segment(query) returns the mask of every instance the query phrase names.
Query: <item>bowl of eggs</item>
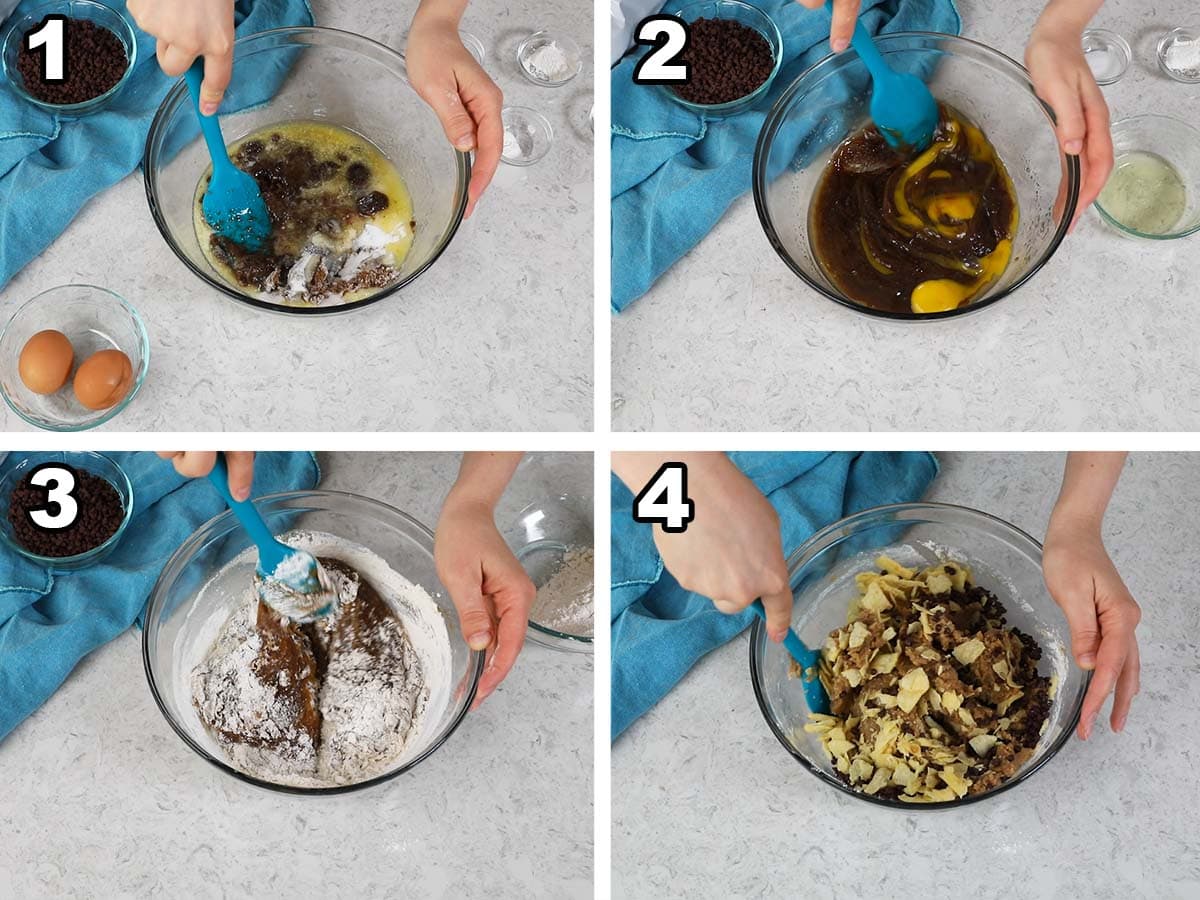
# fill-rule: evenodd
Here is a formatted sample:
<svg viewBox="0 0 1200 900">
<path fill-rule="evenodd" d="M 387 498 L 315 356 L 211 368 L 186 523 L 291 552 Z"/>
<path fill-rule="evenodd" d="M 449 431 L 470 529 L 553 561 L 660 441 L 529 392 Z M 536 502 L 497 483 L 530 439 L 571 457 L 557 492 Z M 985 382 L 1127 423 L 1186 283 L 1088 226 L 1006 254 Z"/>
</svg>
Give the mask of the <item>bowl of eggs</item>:
<svg viewBox="0 0 1200 900">
<path fill-rule="evenodd" d="M 11 409 L 23 420 L 40 428 L 56 431 L 79 431 L 93 428 L 113 418 L 134 399 L 147 373 L 150 352 L 146 329 L 137 311 L 116 293 L 93 285 L 73 284 L 51 288 L 31 298 L 17 310 L 0 334 L 0 393 Z"/>
</svg>

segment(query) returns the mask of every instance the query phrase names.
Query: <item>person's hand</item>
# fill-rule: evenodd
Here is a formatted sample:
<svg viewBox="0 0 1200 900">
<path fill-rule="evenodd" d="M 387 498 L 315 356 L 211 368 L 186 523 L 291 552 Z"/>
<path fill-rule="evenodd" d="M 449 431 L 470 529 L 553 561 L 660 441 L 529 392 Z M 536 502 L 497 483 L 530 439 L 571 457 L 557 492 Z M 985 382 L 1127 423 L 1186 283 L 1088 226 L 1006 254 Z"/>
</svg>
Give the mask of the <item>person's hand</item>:
<svg viewBox="0 0 1200 900">
<path fill-rule="evenodd" d="M 228 485 L 230 493 L 236 501 L 246 501 L 249 497 L 253 479 L 254 453 L 241 451 L 226 451 L 225 458 L 228 474 Z M 170 460 L 178 473 L 186 477 L 202 477 L 208 475 L 215 466 L 217 455 L 215 451 L 162 451 L 157 454 L 160 458 Z"/>
<path fill-rule="evenodd" d="M 1135 631 L 1140 620 L 1141 612 L 1104 548 L 1098 521 L 1052 518 L 1043 551 L 1043 575 L 1050 594 L 1063 610 L 1069 624 L 1072 654 L 1080 668 L 1093 671 L 1093 677 L 1083 703 L 1077 733 L 1084 741 L 1091 735 L 1094 723 L 1109 694 L 1115 693 L 1110 720 L 1113 731 L 1120 732 L 1124 727 L 1133 698 L 1139 691 L 1140 656 Z"/>
<path fill-rule="evenodd" d="M 127 0 L 127 10 L 141 29 L 156 38 L 156 53 L 162 72 L 171 77 L 180 77 L 197 57 L 204 56 L 204 77 L 200 94 L 200 110 L 205 115 L 215 114 L 230 82 L 233 62 L 234 24 L 234 0 Z"/>
<path fill-rule="evenodd" d="M 1108 106 L 1081 50 L 1082 28 L 1050 16 L 1048 11 L 1035 28 L 1025 53 L 1025 61 L 1038 95 L 1055 113 L 1057 138 L 1065 154 L 1078 156 L 1081 172 L 1080 195 L 1070 227 L 1072 232 L 1081 215 L 1100 193 L 1113 167 L 1114 161 Z"/>
<path fill-rule="evenodd" d="M 835 52 L 841 52 L 848 47 L 860 9 L 861 4 L 860 0 L 833 0 L 833 8 L 830 35 L 830 47 Z M 809 9 L 817 9 L 825 5 L 825 0 L 797 0 L 800 4 Z"/>
<path fill-rule="evenodd" d="M 472 650 L 487 650 L 487 662 L 472 708 L 476 707 L 495 690 L 511 670 L 523 646 L 528 618 L 536 593 L 534 585 L 497 530 L 492 505 L 469 497 L 458 497 L 452 492 L 443 507 L 435 536 L 435 561 L 439 578 L 447 589 L 458 613 L 462 633 Z"/>
<path fill-rule="evenodd" d="M 778 514 L 756 486 L 723 454 L 706 454 L 701 462 L 689 462 L 688 492 L 695 505 L 694 518 L 684 533 L 669 533 L 655 526 L 655 541 L 665 566 L 683 588 L 710 598 L 719 611 L 736 614 L 760 597 L 766 612 L 768 637 L 777 642 L 783 640 L 790 625 L 793 601 L 783 549 Z"/>
<path fill-rule="evenodd" d="M 464 47 L 458 33 L 456 20 L 435 10 L 422 7 L 414 18 L 407 42 L 406 63 L 409 79 L 416 92 L 435 112 L 451 144 L 461 152 L 475 151 L 466 215 L 470 216 L 497 169 L 503 149 L 502 92 Z"/>
</svg>

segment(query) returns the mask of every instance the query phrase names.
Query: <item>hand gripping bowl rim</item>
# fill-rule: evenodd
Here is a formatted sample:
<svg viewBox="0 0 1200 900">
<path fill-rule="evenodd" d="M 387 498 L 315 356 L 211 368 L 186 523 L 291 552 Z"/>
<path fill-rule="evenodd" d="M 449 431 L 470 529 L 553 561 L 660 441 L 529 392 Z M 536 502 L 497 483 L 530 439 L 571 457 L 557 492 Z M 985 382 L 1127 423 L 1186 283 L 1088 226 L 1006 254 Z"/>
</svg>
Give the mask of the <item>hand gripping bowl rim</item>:
<svg viewBox="0 0 1200 900">
<path fill-rule="evenodd" d="M 153 698 L 159 711 L 172 729 L 194 753 L 223 772 L 247 784 L 273 792 L 303 796 L 330 796 L 364 790 L 391 780 L 413 769 L 442 747 L 460 727 L 471 709 L 485 665 L 485 653 L 470 649 L 472 660 L 468 674 L 469 683 L 462 707 L 443 735 L 402 766 L 361 782 L 323 787 L 303 787 L 272 782 L 250 775 L 215 757 L 195 741 L 175 720 L 164 701 L 154 675 L 151 660 L 150 629 L 143 624 L 141 641 L 144 673 Z M 380 500 L 351 492 L 315 489 L 277 492 L 256 497 L 254 503 L 284 500 L 303 500 L 310 497 L 341 497 L 383 509 L 402 518 L 432 544 L 434 534 L 427 526 L 406 512 Z M 210 536 L 208 532 L 224 519 L 234 524 L 233 531 L 241 527 L 235 524 L 232 510 L 225 509 L 197 527 L 171 555 L 155 582 L 143 613 L 145 623 L 149 623 L 150 603 L 167 585 L 167 574 L 177 562 L 190 560 L 196 547 Z"/>
<path fill-rule="evenodd" d="M 776 100 L 767 114 L 756 143 L 752 172 L 752 184 L 755 206 L 760 225 L 772 247 L 788 268 L 808 286 L 823 296 L 850 310 L 879 319 L 908 322 L 924 322 L 959 318 L 989 307 L 1013 293 L 1027 282 L 1051 259 L 1066 236 L 1077 207 L 1080 187 L 1080 165 L 1078 155 L 1062 155 L 1066 162 L 1067 194 L 1063 215 L 1047 248 L 1036 262 L 1019 278 L 1004 289 L 982 300 L 950 310 L 926 314 L 893 312 L 868 306 L 838 295 L 810 278 L 791 258 L 770 221 L 766 199 L 768 185 L 766 174 L 767 151 L 800 84 L 822 67 L 828 65 L 843 54 L 828 54 L 798 75 Z M 1010 67 L 1055 125 L 1057 121 L 1052 108 L 1037 96 L 1027 69 L 1009 56 L 983 43 L 959 36 L 936 32 L 908 31 L 878 35 L 873 38 L 883 52 L 891 44 L 916 37 L 969 45 L 984 51 L 1002 65 Z"/>
<path fill-rule="evenodd" d="M 1080 719 L 1083 701 L 1092 678 L 1092 671 L 1085 672 L 1078 702 L 1059 736 L 1040 757 L 1026 764 L 1010 778 L 991 790 L 945 802 L 913 803 L 870 795 L 853 788 L 816 766 L 794 748 L 790 740 L 774 722 L 761 685 L 762 680 L 755 648 L 766 639 L 765 623 L 757 617 L 751 627 L 749 643 L 749 664 L 751 680 L 759 710 L 774 736 L 790 755 L 823 783 L 836 788 L 843 793 L 885 808 L 907 812 L 957 809 L 998 795 L 1026 781 L 1057 755 L 1073 736 Z M 1042 544 L 1022 529 L 999 517 L 975 508 L 956 504 L 917 501 L 876 506 L 851 514 L 817 531 L 787 557 L 788 572 L 798 572 L 811 561 L 814 549 L 826 549 L 822 545 L 827 538 L 883 513 L 930 510 L 963 512 L 989 521 L 1021 540 L 1029 542 L 1041 554 Z"/>
<path fill-rule="evenodd" d="M 289 306 L 255 297 L 237 290 L 222 279 L 204 270 L 177 247 L 154 195 L 151 174 L 154 170 L 152 152 L 153 140 L 164 126 L 168 111 L 187 90 L 184 80 L 179 78 L 160 102 L 148 132 L 142 159 L 143 183 L 148 206 L 161 237 L 181 263 L 206 285 L 239 302 L 261 310 L 287 316 L 322 316 L 341 315 L 371 306 L 401 290 L 427 271 L 449 247 L 465 219 L 472 168 L 470 154 L 453 149 L 458 169 L 457 180 L 462 189 L 445 236 L 426 261 L 395 283 L 366 298 L 356 301 L 325 306 Z M 404 66 L 405 74 L 399 77 L 411 87 L 407 74 L 407 62 L 404 54 L 376 40 L 354 32 L 320 26 L 292 26 L 265 30 L 241 37 L 234 44 L 235 57 L 239 47 L 267 36 L 281 37 L 331 33 L 364 42 L 399 59 Z"/>
</svg>

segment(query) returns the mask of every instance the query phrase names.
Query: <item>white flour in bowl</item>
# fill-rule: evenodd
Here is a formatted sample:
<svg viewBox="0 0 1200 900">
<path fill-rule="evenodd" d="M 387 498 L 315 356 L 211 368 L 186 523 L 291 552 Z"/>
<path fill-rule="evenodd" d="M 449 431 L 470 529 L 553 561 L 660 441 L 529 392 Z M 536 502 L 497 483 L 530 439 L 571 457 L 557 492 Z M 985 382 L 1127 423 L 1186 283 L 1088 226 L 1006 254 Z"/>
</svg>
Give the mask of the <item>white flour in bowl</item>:
<svg viewBox="0 0 1200 900">
<path fill-rule="evenodd" d="M 531 620 L 544 627 L 566 634 L 591 638 L 594 630 L 594 550 L 589 547 L 571 547 L 566 550 L 558 567 L 544 585 L 539 588 L 530 615 Z"/>
<path fill-rule="evenodd" d="M 294 532 L 280 537 L 284 542 L 344 565 L 346 571 L 327 568 L 341 598 L 337 614 L 304 628 L 260 610 L 252 585 L 230 588 L 240 580 L 221 577 L 233 567 L 252 568 L 256 551 L 248 549 L 209 581 L 199 593 L 193 610 L 210 611 L 199 638 L 189 641 L 200 653 L 189 667 L 190 700 L 216 750 L 237 769 L 267 782 L 300 787 L 325 787 L 358 783 L 392 770 L 427 747 L 449 700 L 451 655 L 448 636 L 439 609 L 425 590 L 407 580 L 373 552 L 326 533 Z"/>
</svg>

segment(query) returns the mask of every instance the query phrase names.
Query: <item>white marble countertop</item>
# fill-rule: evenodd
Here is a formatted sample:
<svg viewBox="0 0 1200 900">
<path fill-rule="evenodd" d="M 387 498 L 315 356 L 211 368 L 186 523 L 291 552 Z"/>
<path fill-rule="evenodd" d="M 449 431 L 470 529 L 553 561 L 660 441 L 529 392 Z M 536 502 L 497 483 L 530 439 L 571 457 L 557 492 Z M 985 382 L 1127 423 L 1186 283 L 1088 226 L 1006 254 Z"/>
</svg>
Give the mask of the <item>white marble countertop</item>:
<svg viewBox="0 0 1200 900">
<path fill-rule="evenodd" d="M 243 784 L 199 759 L 177 738 L 152 701 L 141 662 L 140 633 L 130 631 L 88 657 L 50 701 L 0 744 L 0 847 L 0 899 L 181 896 L 202 898 L 312 896 L 318 890 L 331 897 L 592 897 L 593 857 L 593 671 L 591 658 L 528 645 L 511 675 L 435 754 L 403 776 L 364 792 L 314 799 L 275 794 Z M 338 454 L 320 454 L 324 487 L 363 493 L 394 504 L 432 527 L 458 466 L 456 454 Z M 594 480 L 590 453 L 532 457 L 518 472 L 497 516 L 501 523 L 543 490 L 590 489 Z"/>
<path fill-rule="evenodd" d="M 879 322 L 834 304 L 804 285 L 773 252 L 758 222 L 751 196 L 737 200 L 710 235 L 613 323 L 613 428 L 621 431 L 1098 430 L 1197 430 L 1200 426 L 1199 372 L 1193 337 L 1200 329 L 1200 307 L 1195 301 L 1200 278 L 1200 238 L 1157 243 L 1122 238 L 1091 209 L 1041 272 L 1017 293 L 978 315 L 929 326 Z M 1108 0 L 1092 24 L 1122 32 L 1134 49 L 1134 60 L 1122 81 L 1103 89 L 1114 119 L 1152 111 L 1195 119 L 1200 105 L 1200 86 L 1175 83 L 1159 72 L 1154 49 L 1158 37 L 1170 27 L 1197 21 L 1194 0 Z M 958 0 L 964 35 L 997 48 L 1018 60 L 1044 0 L 1017 0 L 1009 5 Z"/>
<path fill-rule="evenodd" d="M 1195 897 L 1200 891 L 1200 813 L 1194 802 L 1195 737 L 1200 727 L 1193 689 L 1200 676 L 1200 608 L 1194 600 L 1194 537 L 1200 530 L 1196 456 L 1149 454 L 1132 456 L 1111 505 L 1104 532 L 1111 554 L 1145 613 L 1140 629 L 1142 686 L 1123 734 L 1113 735 L 1103 717 L 1089 742 L 1072 741 L 1025 785 L 960 811 L 906 813 L 876 808 L 818 782 L 778 744 L 757 707 L 749 677 L 747 637 L 741 637 L 706 657 L 665 700 L 628 730 L 613 746 L 613 897 L 840 897 L 1064 898 Z M 975 454 L 940 454 L 942 469 L 927 498 L 981 508 L 1041 536 L 1060 483 L 1062 460 L 1058 455 Z"/>
<path fill-rule="evenodd" d="M 59 238 L 2 291 L 3 321 L 26 299 L 50 287 L 71 282 L 95 283 L 123 294 L 144 316 L 151 341 L 151 364 L 145 385 L 130 407 L 102 428 L 121 431 L 358 431 L 589 430 L 593 419 L 592 363 L 593 355 L 593 137 L 587 121 L 592 95 L 592 19 L 573 6 L 518 0 L 473 0 L 461 27 L 482 39 L 488 53 L 483 64 L 505 93 L 505 104 L 534 106 L 549 118 L 557 137 L 547 157 L 529 168 L 502 166 L 492 186 L 436 265 L 400 293 L 358 313 L 310 321 L 253 310 L 205 286 L 181 265 L 159 234 L 147 208 L 140 170 L 93 200 Z M 401 48 L 416 0 L 312 0 L 317 24 L 354 31 Z M 516 66 L 515 47 L 529 32 L 548 27 L 561 28 L 586 50 L 583 71 L 561 88 L 542 88 L 527 81 Z M 0 411 L 0 430 L 30 429 L 5 406 Z M 121 242 L 130 252 L 116 253 L 104 235 L 119 221 Z"/>
</svg>

